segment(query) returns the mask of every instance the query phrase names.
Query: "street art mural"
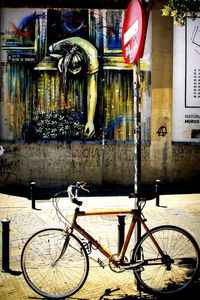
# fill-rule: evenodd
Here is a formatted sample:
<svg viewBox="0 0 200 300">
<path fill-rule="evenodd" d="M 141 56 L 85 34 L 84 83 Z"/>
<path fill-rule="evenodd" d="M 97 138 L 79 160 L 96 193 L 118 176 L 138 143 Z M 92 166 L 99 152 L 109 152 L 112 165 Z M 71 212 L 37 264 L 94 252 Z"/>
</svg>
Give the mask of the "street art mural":
<svg viewBox="0 0 200 300">
<path fill-rule="evenodd" d="M 1 8 L 1 38 L 2 42 L 1 55 L 2 88 L 1 111 L 2 124 L 1 139 L 22 139 L 29 143 L 41 140 L 60 140 L 70 142 L 74 140 L 88 141 L 93 140 L 101 140 L 102 136 L 111 141 L 127 142 L 133 140 L 133 91 L 132 87 L 133 77 L 132 66 L 125 63 L 122 56 L 121 43 L 121 35 L 124 16 L 124 10 L 95 10 L 49 9 L 21 9 Z M 142 138 L 144 142 L 149 142 L 150 106 L 151 98 L 150 94 L 151 84 L 150 56 L 148 51 L 147 59 L 142 62 L 141 67 L 142 127 Z"/>
</svg>

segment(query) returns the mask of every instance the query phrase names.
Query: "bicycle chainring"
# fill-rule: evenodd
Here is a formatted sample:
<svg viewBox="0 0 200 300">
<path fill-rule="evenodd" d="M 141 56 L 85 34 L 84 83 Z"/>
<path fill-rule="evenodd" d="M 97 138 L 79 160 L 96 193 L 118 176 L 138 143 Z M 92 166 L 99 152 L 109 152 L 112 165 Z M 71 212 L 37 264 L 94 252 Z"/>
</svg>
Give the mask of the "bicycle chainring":
<svg viewBox="0 0 200 300">
<path fill-rule="evenodd" d="M 112 271 L 116 273 L 121 273 L 125 271 L 125 269 L 123 268 L 121 268 L 121 262 L 117 259 L 119 258 L 119 254 L 115 254 L 112 256 L 112 260 L 109 260 L 109 266 Z M 128 262 L 128 260 L 125 256 L 123 261 Z"/>
</svg>

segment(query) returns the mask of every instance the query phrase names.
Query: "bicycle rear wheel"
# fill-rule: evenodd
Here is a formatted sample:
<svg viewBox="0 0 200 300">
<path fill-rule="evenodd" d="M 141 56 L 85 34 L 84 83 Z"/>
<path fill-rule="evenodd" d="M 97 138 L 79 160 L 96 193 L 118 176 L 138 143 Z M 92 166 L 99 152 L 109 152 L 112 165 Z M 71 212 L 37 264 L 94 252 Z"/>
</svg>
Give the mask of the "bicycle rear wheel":
<svg viewBox="0 0 200 300">
<path fill-rule="evenodd" d="M 165 259 L 163 259 L 147 233 L 143 235 L 135 248 L 132 257 L 133 263 L 139 259 L 144 260 L 144 265 L 142 268 L 134 270 L 135 275 L 138 281 L 141 285 L 148 293 L 160 296 L 171 295 L 182 291 L 192 283 L 196 277 L 199 267 L 200 255 L 199 248 L 195 240 L 188 232 L 181 228 L 169 225 L 163 225 L 150 230 L 153 236 L 161 248 L 165 255 Z"/>
<path fill-rule="evenodd" d="M 40 231 L 31 236 L 24 246 L 21 258 L 21 265 L 23 274 L 26 281 L 35 292 L 47 298 L 59 299 L 69 297 L 78 291 L 83 285 L 88 275 L 89 265 L 89 261 L 88 256 L 84 247 L 80 240 L 72 234 L 68 234 L 61 229 L 53 228 L 48 228 Z M 65 244 L 67 247 L 63 248 Z"/>
</svg>

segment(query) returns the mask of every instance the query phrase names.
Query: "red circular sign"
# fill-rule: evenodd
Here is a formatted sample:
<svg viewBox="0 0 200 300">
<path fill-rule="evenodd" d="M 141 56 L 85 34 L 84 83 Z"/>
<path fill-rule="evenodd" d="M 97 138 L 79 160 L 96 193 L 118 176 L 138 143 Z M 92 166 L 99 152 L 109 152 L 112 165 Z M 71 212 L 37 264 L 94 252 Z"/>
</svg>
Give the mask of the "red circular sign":
<svg viewBox="0 0 200 300">
<path fill-rule="evenodd" d="M 125 62 L 129 64 L 132 64 L 136 62 L 142 53 L 143 51 L 145 39 L 145 28 L 146 30 L 145 14 L 144 9 L 140 0 L 131 0 L 126 11 L 122 30 L 122 51 Z"/>
</svg>

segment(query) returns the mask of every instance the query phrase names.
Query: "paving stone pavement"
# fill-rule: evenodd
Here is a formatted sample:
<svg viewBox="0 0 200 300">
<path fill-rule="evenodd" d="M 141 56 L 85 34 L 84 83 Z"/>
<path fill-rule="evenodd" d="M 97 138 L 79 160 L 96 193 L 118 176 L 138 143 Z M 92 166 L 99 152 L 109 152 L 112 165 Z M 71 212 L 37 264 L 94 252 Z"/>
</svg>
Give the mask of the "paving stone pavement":
<svg viewBox="0 0 200 300">
<path fill-rule="evenodd" d="M 1 250 L 0 275 L 0 300 L 9 300 L 45 299 L 33 291 L 26 283 L 21 272 L 20 259 L 23 246 L 27 239 L 35 232 L 41 229 L 49 227 L 59 227 L 63 228 L 64 224 L 60 221 L 52 204 L 52 199 L 42 200 L 37 200 L 35 209 L 31 209 L 31 201 L 26 198 L 0 194 L 0 220 L 10 219 L 10 271 L 5 272 L 2 268 L 2 252 Z M 144 294 L 139 295 L 132 271 L 127 271 L 119 274 L 112 272 L 108 266 L 108 262 L 103 258 L 101 254 L 94 250 L 91 255 L 90 262 L 91 266 L 88 279 L 82 289 L 70 299 L 94 300 L 107 299 L 148 299 L 153 299 L 151 295 Z M 158 225 L 167 224 L 172 224 L 182 227 L 188 231 L 193 235 L 200 247 L 200 194 L 182 194 L 180 195 L 164 195 L 160 196 L 160 206 L 155 206 L 155 199 L 147 202 L 143 211 L 147 219 L 147 223 L 150 228 Z M 94 217 L 86 218 L 82 220 L 86 228 L 96 235 L 102 243 L 115 253 L 117 252 L 117 242 L 118 236 L 117 217 Z M 83 209 L 118 208 L 133 208 L 133 201 L 135 200 L 125 196 L 110 197 L 82 197 L 83 203 Z M 70 218 L 73 206 L 66 197 L 60 197 L 59 206 L 62 212 Z M 189 293 L 200 293 L 200 275 L 198 279 L 188 292 Z M 96 261 L 99 258 L 106 267 L 102 269 Z M 106 288 L 114 291 L 108 296 L 104 296 Z M 128 250 L 130 254 L 134 244 L 134 236 Z M 189 299 L 188 294 L 181 298 L 181 300 Z M 126 221 L 126 229 L 130 220 L 127 216 Z M 2 234 L 0 240 L 0 246 L 2 250 Z M 171 300 L 180 300 L 177 297 L 173 299 Z"/>
</svg>

